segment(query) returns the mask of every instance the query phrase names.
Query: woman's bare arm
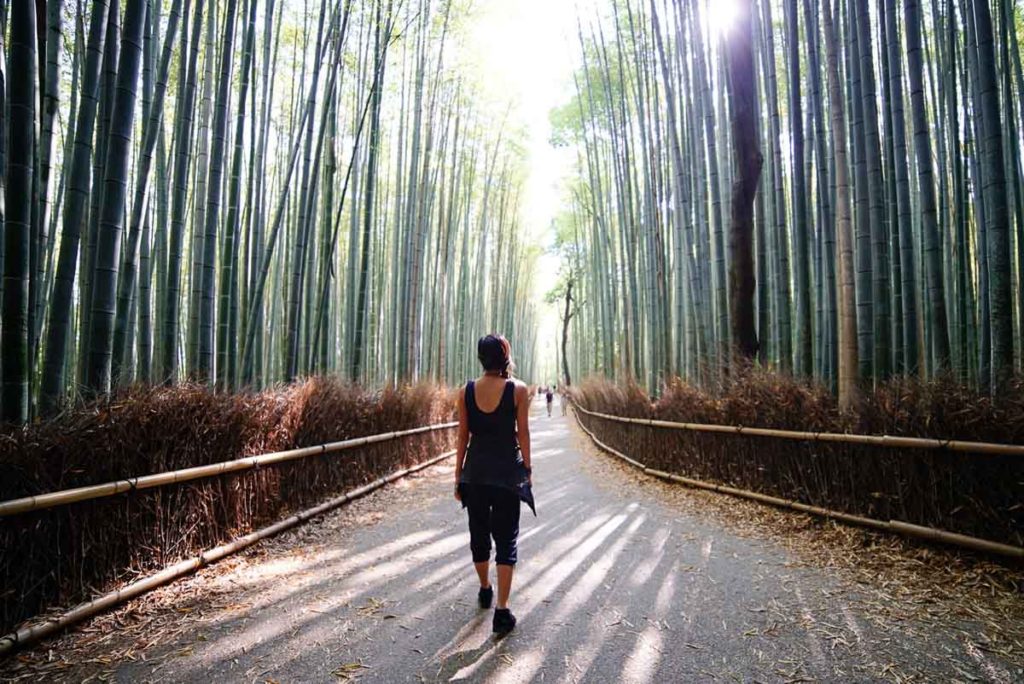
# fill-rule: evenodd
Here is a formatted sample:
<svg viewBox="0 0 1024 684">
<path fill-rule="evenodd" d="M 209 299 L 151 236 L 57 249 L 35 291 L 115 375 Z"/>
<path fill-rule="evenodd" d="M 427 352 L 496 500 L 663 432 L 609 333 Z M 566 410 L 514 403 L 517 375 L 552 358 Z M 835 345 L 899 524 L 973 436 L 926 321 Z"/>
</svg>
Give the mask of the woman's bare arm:
<svg viewBox="0 0 1024 684">
<path fill-rule="evenodd" d="M 469 434 L 468 421 L 465 400 L 465 387 L 459 390 L 457 402 L 458 412 L 458 423 L 455 475 L 455 499 L 460 500 L 458 488 L 466 454 L 469 438 Z"/>
<path fill-rule="evenodd" d="M 531 458 L 531 450 L 529 420 L 529 408 L 531 397 L 529 389 L 524 383 L 517 383 L 515 391 L 516 397 L 517 419 L 517 437 L 523 457 L 524 464 L 528 469 L 532 469 Z"/>
</svg>

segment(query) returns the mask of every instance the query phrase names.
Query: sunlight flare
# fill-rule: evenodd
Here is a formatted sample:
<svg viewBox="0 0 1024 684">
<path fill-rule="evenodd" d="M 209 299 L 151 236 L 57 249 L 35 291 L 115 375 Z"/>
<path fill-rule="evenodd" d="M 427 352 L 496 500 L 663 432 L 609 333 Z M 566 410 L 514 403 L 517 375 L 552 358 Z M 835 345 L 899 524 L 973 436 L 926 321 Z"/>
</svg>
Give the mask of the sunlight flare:
<svg viewBox="0 0 1024 684">
<path fill-rule="evenodd" d="M 736 0 L 712 0 L 705 6 L 705 12 L 707 24 L 711 35 L 716 36 L 723 36 L 729 33 L 736 21 L 738 17 L 740 9 Z"/>
</svg>

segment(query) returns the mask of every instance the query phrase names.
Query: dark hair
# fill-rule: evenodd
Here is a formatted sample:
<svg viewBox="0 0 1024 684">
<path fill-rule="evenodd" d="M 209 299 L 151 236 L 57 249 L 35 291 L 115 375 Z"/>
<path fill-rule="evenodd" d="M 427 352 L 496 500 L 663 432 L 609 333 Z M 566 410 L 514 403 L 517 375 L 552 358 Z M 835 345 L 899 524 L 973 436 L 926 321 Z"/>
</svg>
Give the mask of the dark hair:
<svg viewBox="0 0 1024 684">
<path fill-rule="evenodd" d="M 478 342 L 478 358 L 485 371 L 498 371 L 505 378 L 509 378 L 511 374 L 511 349 L 508 340 L 501 335 L 489 334 L 480 338 Z"/>
</svg>

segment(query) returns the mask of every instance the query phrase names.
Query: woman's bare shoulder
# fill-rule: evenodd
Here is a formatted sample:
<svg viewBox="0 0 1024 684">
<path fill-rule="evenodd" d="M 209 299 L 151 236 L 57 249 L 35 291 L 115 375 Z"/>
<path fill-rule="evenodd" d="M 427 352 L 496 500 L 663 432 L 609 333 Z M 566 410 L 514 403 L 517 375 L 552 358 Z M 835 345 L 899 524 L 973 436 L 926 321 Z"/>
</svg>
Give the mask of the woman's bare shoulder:
<svg viewBox="0 0 1024 684">
<path fill-rule="evenodd" d="M 529 392 L 529 387 L 526 382 L 519 379 L 512 379 L 515 387 L 515 391 L 520 394 Z"/>
</svg>

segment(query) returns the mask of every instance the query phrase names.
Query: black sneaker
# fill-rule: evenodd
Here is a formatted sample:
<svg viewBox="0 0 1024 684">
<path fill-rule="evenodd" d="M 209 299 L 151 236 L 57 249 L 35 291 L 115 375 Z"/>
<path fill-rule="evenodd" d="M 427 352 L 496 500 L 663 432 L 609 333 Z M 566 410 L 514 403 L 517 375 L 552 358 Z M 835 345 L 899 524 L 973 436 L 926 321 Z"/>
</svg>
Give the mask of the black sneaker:
<svg viewBox="0 0 1024 684">
<path fill-rule="evenodd" d="M 478 598 L 479 604 L 482 609 L 489 609 L 491 606 L 493 598 L 493 586 L 479 589 Z"/>
<path fill-rule="evenodd" d="M 512 631 L 516 624 L 516 619 L 509 609 L 496 609 L 493 618 L 493 632 L 501 636 L 505 635 Z"/>
</svg>

